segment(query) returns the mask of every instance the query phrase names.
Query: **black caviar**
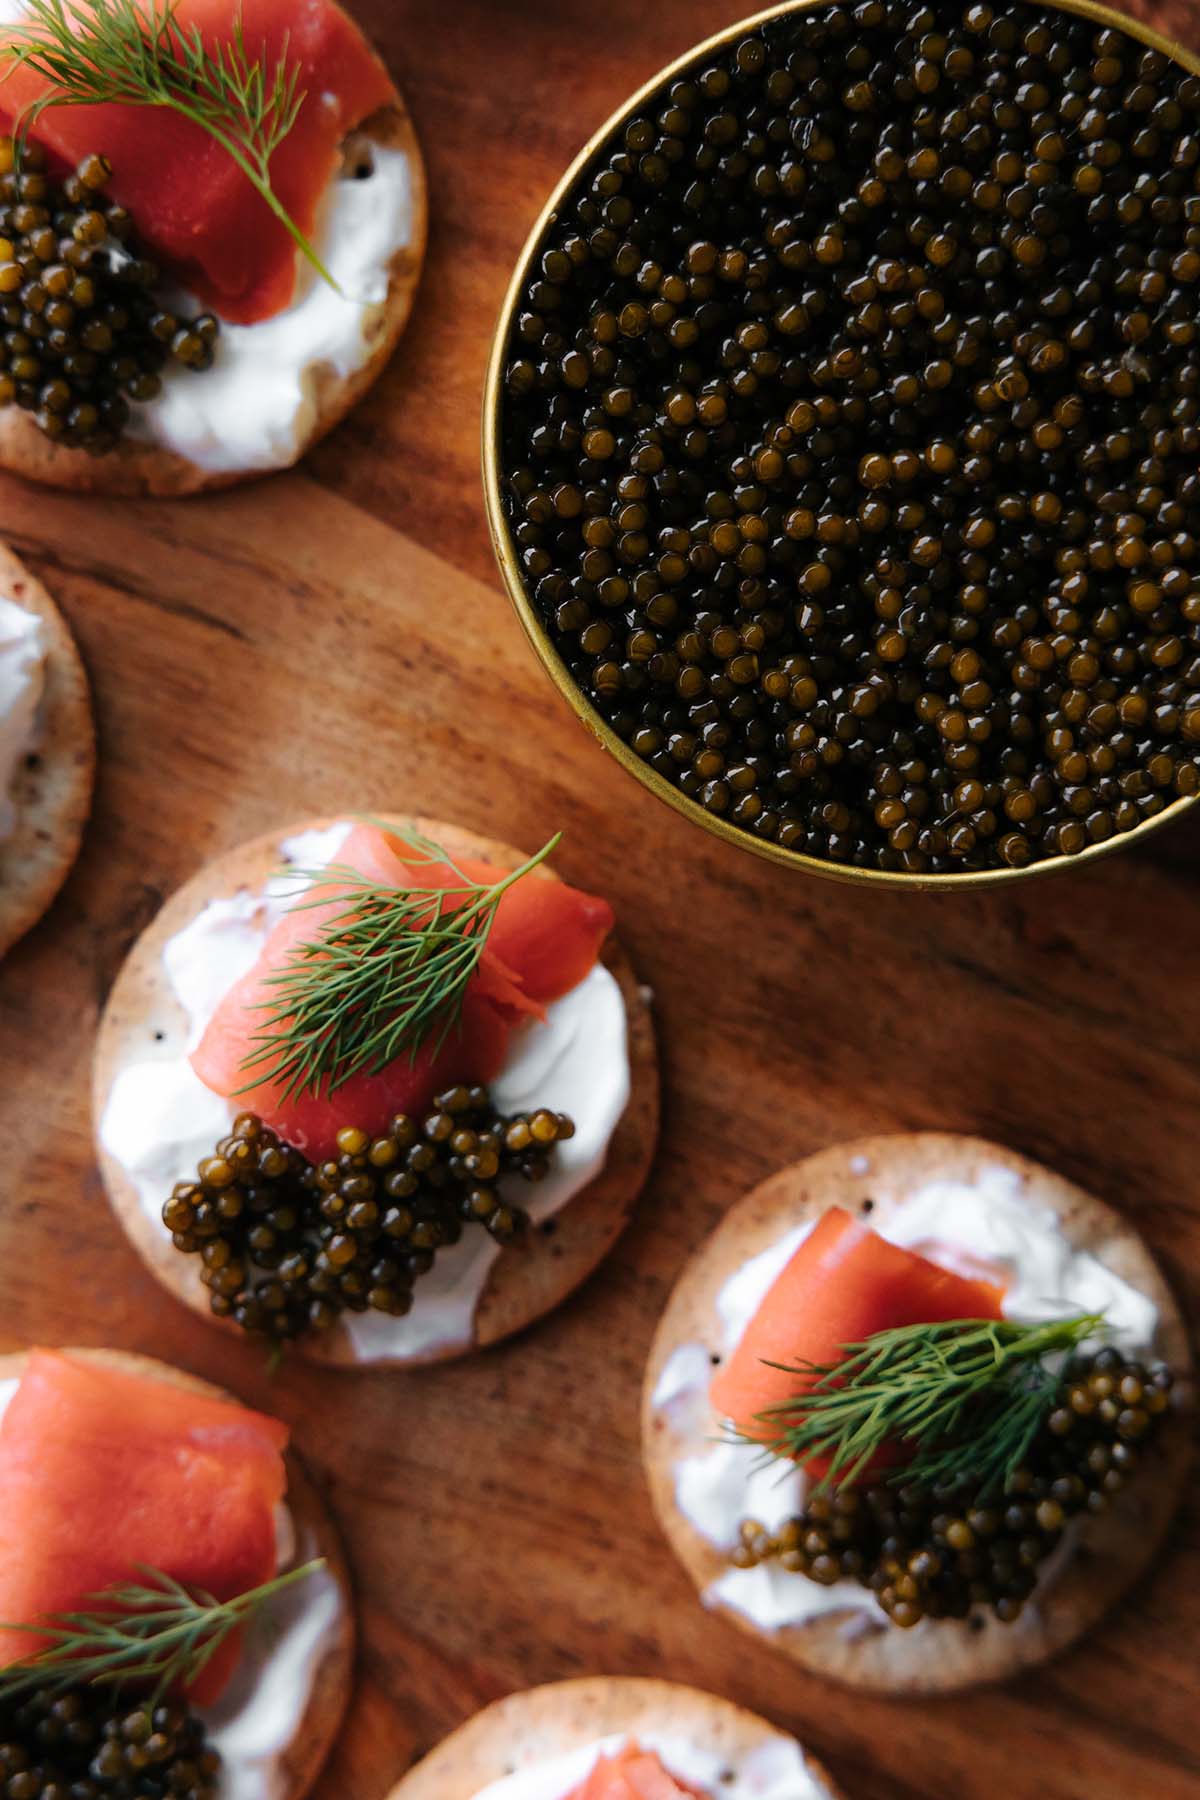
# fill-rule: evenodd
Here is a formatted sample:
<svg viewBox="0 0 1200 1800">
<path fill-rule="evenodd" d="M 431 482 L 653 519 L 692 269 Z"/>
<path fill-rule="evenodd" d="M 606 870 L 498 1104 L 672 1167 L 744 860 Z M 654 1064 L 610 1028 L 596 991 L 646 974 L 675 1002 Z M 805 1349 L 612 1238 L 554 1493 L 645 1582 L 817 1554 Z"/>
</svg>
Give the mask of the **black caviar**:
<svg viewBox="0 0 1200 1800">
<path fill-rule="evenodd" d="M 162 278 L 158 266 L 140 253 L 129 212 L 106 201 L 103 192 L 112 171 L 105 158 L 93 154 L 61 182 L 47 173 L 43 151 L 29 143 L 15 168 L 12 140 L 0 138 L 0 408 L 14 403 L 33 414 L 42 432 L 52 440 L 100 454 L 114 448 L 130 418 L 130 402 L 148 402 L 162 390 L 161 373 L 170 361 L 198 371 L 210 367 L 219 326 L 211 314 L 187 319 L 155 297 Z"/>
<path fill-rule="evenodd" d="M 0 1703 L 0 1790 L 8 1800 L 214 1800 L 219 1788 L 220 1758 L 206 1745 L 204 1725 L 182 1703 L 135 1704 L 99 1687 L 80 1685 L 61 1692 L 51 1687 Z"/>
<path fill-rule="evenodd" d="M 899 1483 L 814 1493 L 803 1514 L 772 1533 L 756 1521 L 744 1520 L 733 1564 L 744 1569 L 770 1559 L 824 1585 L 851 1579 L 871 1589 L 894 1625 L 907 1628 L 924 1619 L 965 1618 L 975 1608 L 989 1608 L 1002 1623 L 1014 1622 L 1037 1584 L 1038 1572 L 1074 1517 L 1104 1512 L 1134 1471 L 1144 1445 L 1170 1404 L 1171 1373 L 1163 1364 L 1146 1368 L 1111 1347 L 1074 1361 L 1065 1374 L 1059 1399 L 1024 1461 L 1000 1494 L 964 1484 L 928 1487 Z"/>
<path fill-rule="evenodd" d="M 162 1211 L 177 1250 L 200 1255 L 213 1313 L 277 1341 L 331 1328 L 343 1312 L 373 1310 L 399 1317 L 411 1310 L 414 1283 L 432 1268 L 437 1251 L 458 1241 L 465 1226 L 480 1225 L 499 1243 L 513 1242 L 527 1225 L 527 1214 L 502 1194 L 497 1184 L 508 1175 L 536 1183 L 547 1175 L 554 1145 L 574 1135 L 573 1121 L 546 1108 L 505 1118 L 497 1114 L 485 1089 L 460 1086 L 437 1095 L 432 1112 L 422 1122 L 399 1114 L 385 1134 L 373 1139 L 355 1126 L 339 1131 L 337 1158 L 314 1165 L 251 1114 L 239 1116 L 230 1133 L 198 1167 L 196 1181 L 178 1183 Z"/>
<path fill-rule="evenodd" d="M 524 583 L 580 690 L 638 756 L 702 807 L 767 841 L 843 864 L 919 874 L 1020 866 L 1127 833 L 1200 784 L 1200 80 L 1130 36 L 1072 15 L 980 0 L 861 0 L 776 19 L 674 78 L 604 146 L 552 220 L 516 311 L 504 368 L 502 487 Z"/>
</svg>

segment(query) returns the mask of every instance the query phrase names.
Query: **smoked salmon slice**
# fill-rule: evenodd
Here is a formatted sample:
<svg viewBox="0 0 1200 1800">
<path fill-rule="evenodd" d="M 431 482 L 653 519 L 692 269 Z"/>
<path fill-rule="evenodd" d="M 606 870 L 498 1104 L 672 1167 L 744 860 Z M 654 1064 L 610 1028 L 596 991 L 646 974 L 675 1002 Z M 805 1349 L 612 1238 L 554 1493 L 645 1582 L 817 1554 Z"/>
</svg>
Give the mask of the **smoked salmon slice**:
<svg viewBox="0 0 1200 1800">
<path fill-rule="evenodd" d="M 0 1619 L 7 1625 L 32 1625 L 52 1614 L 82 1609 L 91 1597 L 116 1584 L 140 1580 L 139 1567 L 159 1570 L 194 1590 L 230 1600 L 272 1578 L 277 1568 L 275 1509 L 285 1496 L 286 1476 L 282 1453 L 289 1435 L 282 1423 L 233 1403 L 196 1394 L 167 1381 L 80 1361 L 62 1353 L 34 1350 L 0 1424 Z M 191 1692 L 198 1704 L 212 1703 L 227 1682 L 238 1649 L 232 1637 L 214 1657 Z M 0 1667 L 33 1654 L 44 1641 L 30 1633 L 0 1629 Z"/>
<path fill-rule="evenodd" d="M 488 941 L 488 960 L 516 974 L 520 989 L 514 997 L 520 1011 L 538 1010 L 568 992 L 590 972 L 615 920 L 607 901 L 541 875 L 524 878 L 502 897 Z M 347 842 L 340 860 L 368 854 L 367 839 L 377 838 L 393 860 L 387 866 L 394 872 L 398 863 L 404 881 L 443 889 L 457 885 L 458 878 L 448 865 L 421 857 L 397 835 L 369 826 L 358 826 Z M 462 858 L 454 866 L 471 881 L 490 885 L 499 879 L 502 872 L 482 859 Z"/>
<path fill-rule="evenodd" d="M 777 1427 L 760 1416 L 802 1394 L 809 1383 L 794 1369 L 803 1362 L 825 1367 L 840 1362 L 845 1348 L 883 1330 L 913 1324 L 968 1319 L 1000 1319 L 1003 1289 L 989 1281 L 964 1278 L 913 1252 L 894 1245 L 836 1206 L 825 1214 L 776 1279 L 733 1353 L 709 1385 L 712 1404 L 742 1435 L 768 1443 L 777 1437 Z M 817 1463 L 808 1463 L 809 1472 L 824 1473 Z"/>
<path fill-rule="evenodd" d="M 212 1090 L 259 1116 L 283 1138 L 315 1162 L 335 1153 L 337 1130 L 352 1124 L 375 1136 L 385 1130 L 395 1113 L 423 1113 L 439 1090 L 460 1083 L 488 1084 L 504 1067 L 512 1027 L 523 1019 L 544 1016 L 544 1007 L 572 989 L 594 965 L 614 920 L 605 901 L 533 872 L 502 895 L 480 964 L 467 987 L 460 1020 L 439 1048 L 435 1036 L 412 1056 L 406 1051 L 379 1073 L 358 1072 L 334 1091 L 285 1097 L 280 1083 L 254 1080 L 243 1064 L 254 1052 L 275 992 L 270 978 L 284 968 L 296 947 L 319 936 L 322 926 L 346 911 L 348 887 L 334 875 L 314 886 L 272 931 L 254 968 L 226 994 L 190 1060 L 197 1074 Z M 477 859 L 458 864 L 461 874 L 378 827 L 359 825 L 351 833 L 334 861 L 376 884 L 440 892 L 445 913 L 462 903 L 450 893 L 466 877 L 492 885 L 503 872 Z"/>
<path fill-rule="evenodd" d="M 567 1796 L 565 1800 L 708 1800 L 702 1791 L 673 1777 L 664 1767 L 657 1753 L 645 1751 L 634 1745 L 627 1745 L 614 1756 L 601 1756 L 582 1785 Z"/>
<path fill-rule="evenodd" d="M 114 166 L 108 193 L 131 213 L 141 242 L 183 285 L 226 320 L 251 324 L 287 308 L 295 292 L 298 250 L 289 234 L 229 155 L 206 130 L 169 109 L 117 103 L 52 107 L 40 114 L 33 135 L 51 155 L 72 166 L 93 152 L 103 153 Z M 337 168 L 342 137 L 397 98 L 390 76 L 354 22 L 331 0 L 181 0 L 175 17 L 184 31 L 198 26 L 207 49 L 230 43 L 240 13 L 248 56 L 261 64 L 269 84 L 282 54 L 299 67 L 299 89 L 306 94 L 295 123 L 270 160 L 270 183 L 285 210 L 310 239 L 317 223 L 319 204 Z M 0 114 L 10 127 L 53 86 L 33 70 L 10 67 L 0 83 Z M 86 16 L 89 0 L 69 0 L 69 11 Z M 165 0 L 153 0 L 161 19 Z M 152 0 L 143 0 L 142 11 L 149 16 Z"/>
</svg>

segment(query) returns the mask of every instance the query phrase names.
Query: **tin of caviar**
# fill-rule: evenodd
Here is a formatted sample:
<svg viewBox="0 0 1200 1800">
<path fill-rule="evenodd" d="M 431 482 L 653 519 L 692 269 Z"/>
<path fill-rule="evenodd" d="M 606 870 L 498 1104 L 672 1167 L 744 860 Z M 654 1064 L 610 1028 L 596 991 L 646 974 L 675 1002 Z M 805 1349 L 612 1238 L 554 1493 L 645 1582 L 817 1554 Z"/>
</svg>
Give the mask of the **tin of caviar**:
<svg viewBox="0 0 1200 1800">
<path fill-rule="evenodd" d="M 558 185 L 526 244 L 503 307 L 484 394 L 484 474 L 491 533 L 510 598 L 555 685 L 606 748 L 661 799 L 743 849 L 835 878 L 904 887 L 984 886 L 1095 859 L 1181 815 L 1200 787 L 1200 566 L 1191 563 L 1200 522 L 1191 392 L 1200 372 L 1190 254 L 1199 239 L 1200 58 L 1104 6 L 801 0 L 734 25 L 657 75 L 592 138 Z M 1075 267 L 1086 240 L 1100 286 L 1080 299 Z M 851 329 L 812 331 L 823 311 Z M 874 224 L 875 188 L 896 187 Z M 1130 180 L 1104 181 L 1122 158 Z"/>
</svg>

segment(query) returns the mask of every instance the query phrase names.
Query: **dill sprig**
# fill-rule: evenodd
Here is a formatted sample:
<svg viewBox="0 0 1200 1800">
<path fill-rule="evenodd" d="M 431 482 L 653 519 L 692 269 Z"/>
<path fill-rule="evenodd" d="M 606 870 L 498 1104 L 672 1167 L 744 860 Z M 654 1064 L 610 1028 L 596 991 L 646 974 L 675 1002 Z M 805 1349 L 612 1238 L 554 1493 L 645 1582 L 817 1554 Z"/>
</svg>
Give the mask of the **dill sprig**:
<svg viewBox="0 0 1200 1800">
<path fill-rule="evenodd" d="M 459 1020 L 467 985 L 478 967 L 503 894 L 545 860 L 561 841 L 558 833 L 522 866 L 491 884 L 480 884 L 464 873 L 444 849 L 409 828 L 396 832 L 424 863 L 437 862 L 451 869 L 456 882 L 440 889 L 383 885 L 342 864 L 287 875 L 310 891 L 291 911 L 338 906 L 309 940 L 292 947 L 284 966 L 266 981 L 276 992 L 261 1004 L 267 1016 L 240 1068 L 250 1077 L 240 1093 L 267 1081 L 280 1084 L 286 1099 L 301 1093 L 332 1094 L 356 1072 L 379 1073 L 407 1050 L 412 1058 L 429 1042 L 437 1053 Z"/>
<path fill-rule="evenodd" d="M 778 1365 L 812 1383 L 804 1391 L 759 1415 L 759 1422 L 775 1434 L 768 1440 L 749 1436 L 772 1456 L 806 1462 L 819 1459 L 828 1465 L 817 1489 L 851 1484 L 886 1446 L 899 1447 L 907 1459 L 889 1478 L 929 1485 L 969 1480 L 983 1491 L 1001 1487 L 1025 1457 L 1061 1392 L 1061 1361 L 1104 1326 L 1103 1315 L 1089 1314 L 1033 1325 L 1004 1320 L 966 1320 L 892 1328 L 845 1347 L 845 1359 L 835 1364 Z"/>
<path fill-rule="evenodd" d="M 0 1625 L 0 1630 L 21 1630 L 51 1640 L 41 1651 L 0 1670 L 0 1701 L 34 1690 L 57 1692 L 80 1685 L 152 1684 L 156 1700 L 172 1687 L 193 1683 L 227 1636 L 254 1616 L 272 1598 L 325 1566 L 319 1558 L 230 1600 L 221 1602 L 204 1593 L 192 1593 L 168 1574 L 138 1565 L 145 1582 L 116 1585 L 88 1598 L 96 1603 L 93 1609 L 51 1615 L 44 1624 Z"/>
<path fill-rule="evenodd" d="M 299 88 L 300 64 L 289 57 L 287 37 L 272 70 L 248 52 L 240 9 L 228 40 L 207 47 L 198 25 L 185 26 L 176 19 L 180 0 L 24 0 L 28 22 L 10 27 L 2 47 L 11 64 L 36 71 L 52 84 L 52 91 L 31 103 L 17 123 L 18 152 L 44 111 L 65 105 L 122 103 L 171 110 L 205 130 L 231 157 L 321 277 L 337 290 L 338 284 L 275 193 L 270 178 L 271 158 L 293 127 L 307 94 Z"/>
</svg>

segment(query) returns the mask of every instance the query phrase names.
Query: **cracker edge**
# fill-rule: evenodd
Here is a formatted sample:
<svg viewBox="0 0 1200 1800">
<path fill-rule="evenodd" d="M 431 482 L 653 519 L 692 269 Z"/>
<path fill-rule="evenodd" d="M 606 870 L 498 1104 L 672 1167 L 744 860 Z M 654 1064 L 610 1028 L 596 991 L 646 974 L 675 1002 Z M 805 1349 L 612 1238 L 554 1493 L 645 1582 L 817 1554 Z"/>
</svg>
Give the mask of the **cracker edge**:
<svg viewBox="0 0 1200 1800">
<path fill-rule="evenodd" d="M 622 1730 L 635 1738 L 640 1724 L 661 1724 L 665 1714 L 675 1729 L 712 1753 L 738 1759 L 769 1739 L 788 1736 L 757 1715 L 725 1699 L 694 1688 L 658 1679 L 616 1676 L 595 1676 L 545 1685 L 496 1701 L 456 1730 L 400 1780 L 387 1800 L 474 1800 L 482 1787 L 508 1774 Z M 840 1800 L 841 1792 L 821 1765 L 803 1751 L 810 1772 L 827 1790 L 829 1800 Z"/>
<path fill-rule="evenodd" d="M 55 601 L 37 578 L 4 543 L 0 542 L 0 593 L 40 619 L 46 632 L 45 682 L 32 761 L 18 770 L 12 787 L 18 820 L 12 835 L 0 841 L 0 957 L 40 921 L 54 901 L 76 861 L 91 809 L 96 769 L 95 734 L 88 678 L 72 633 Z"/>
</svg>

